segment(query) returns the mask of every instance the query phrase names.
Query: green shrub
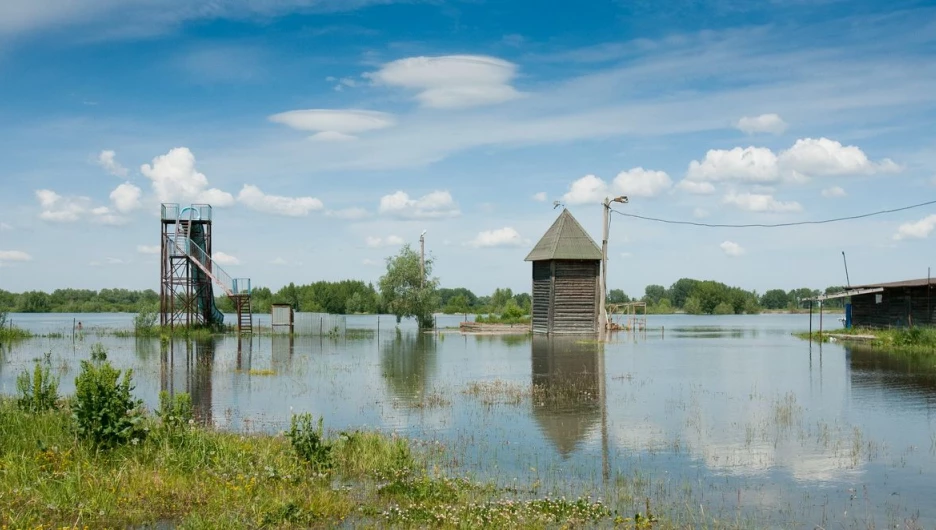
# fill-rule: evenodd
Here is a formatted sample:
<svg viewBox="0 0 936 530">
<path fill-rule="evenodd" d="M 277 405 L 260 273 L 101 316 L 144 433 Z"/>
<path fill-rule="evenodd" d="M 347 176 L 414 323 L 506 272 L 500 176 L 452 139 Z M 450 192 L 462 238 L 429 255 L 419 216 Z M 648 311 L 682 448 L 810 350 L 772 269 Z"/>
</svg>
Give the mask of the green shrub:
<svg viewBox="0 0 936 530">
<path fill-rule="evenodd" d="M 97 447 L 105 449 L 131 442 L 136 443 L 144 438 L 142 401 L 132 396 L 132 371 L 128 370 L 121 375 L 121 371 L 114 368 L 106 359 L 106 352 L 99 343 L 92 348 L 92 361 L 81 361 L 81 370 L 75 381 L 76 392 L 73 407 L 73 415 L 80 437 L 90 441 Z"/>
<path fill-rule="evenodd" d="M 156 324 L 158 319 L 158 315 L 154 308 L 144 308 L 134 317 L 134 330 L 137 336 L 155 336 L 157 333 L 157 329 Z"/>
<path fill-rule="evenodd" d="M 298 414 L 291 417 L 291 428 L 286 434 L 293 448 L 299 457 L 318 471 L 323 471 L 329 468 L 331 464 L 331 445 L 325 440 L 323 432 L 323 418 L 319 418 L 317 426 L 313 424 L 312 414 L 306 413 Z"/>
<path fill-rule="evenodd" d="M 730 315 L 735 313 L 733 306 L 732 306 L 726 302 L 722 302 L 715 306 L 712 314 L 719 315 Z"/>
<path fill-rule="evenodd" d="M 50 369 L 47 355 L 45 363 L 36 361 L 32 377 L 26 369 L 17 377 L 17 386 L 19 393 L 16 405 L 22 410 L 28 412 L 39 413 L 54 409 L 58 398 L 57 392 L 59 380 L 50 374 Z"/>
<path fill-rule="evenodd" d="M 194 422 L 194 412 L 191 398 L 188 393 L 180 393 L 173 396 L 163 390 L 159 395 L 160 406 L 157 415 L 160 419 L 160 433 L 176 442 L 181 437 Z"/>
</svg>

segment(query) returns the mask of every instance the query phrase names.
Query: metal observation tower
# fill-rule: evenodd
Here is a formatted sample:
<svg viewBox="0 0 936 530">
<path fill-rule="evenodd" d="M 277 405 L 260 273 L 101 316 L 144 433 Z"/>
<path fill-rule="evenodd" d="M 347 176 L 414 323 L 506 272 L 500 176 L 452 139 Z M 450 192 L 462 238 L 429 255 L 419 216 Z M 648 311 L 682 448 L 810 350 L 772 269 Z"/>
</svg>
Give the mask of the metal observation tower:
<svg viewBox="0 0 936 530">
<path fill-rule="evenodd" d="M 173 330 L 177 326 L 204 326 L 221 327 L 224 323 L 224 314 L 216 307 L 213 289 L 216 285 L 233 302 L 237 318 L 237 329 L 239 334 L 252 334 L 252 319 L 250 301 L 250 280 L 246 278 L 233 278 L 212 260 L 212 206 L 205 204 L 194 204 L 184 207 L 174 203 L 161 204 L 161 243 L 160 324 Z"/>
</svg>

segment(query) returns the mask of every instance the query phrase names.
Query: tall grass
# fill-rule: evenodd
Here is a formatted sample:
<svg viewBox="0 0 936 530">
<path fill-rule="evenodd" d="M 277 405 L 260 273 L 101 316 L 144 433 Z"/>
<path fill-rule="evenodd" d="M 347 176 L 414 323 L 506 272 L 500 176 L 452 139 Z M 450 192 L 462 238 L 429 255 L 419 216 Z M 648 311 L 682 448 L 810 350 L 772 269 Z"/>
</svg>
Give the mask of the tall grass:
<svg viewBox="0 0 936 530">
<path fill-rule="evenodd" d="M 0 343 L 9 342 L 20 340 L 32 337 L 32 333 L 26 330 L 13 326 L 13 324 L 8 318 L 8 313 L 4 311 L 0 311 Z"/>
</svg>

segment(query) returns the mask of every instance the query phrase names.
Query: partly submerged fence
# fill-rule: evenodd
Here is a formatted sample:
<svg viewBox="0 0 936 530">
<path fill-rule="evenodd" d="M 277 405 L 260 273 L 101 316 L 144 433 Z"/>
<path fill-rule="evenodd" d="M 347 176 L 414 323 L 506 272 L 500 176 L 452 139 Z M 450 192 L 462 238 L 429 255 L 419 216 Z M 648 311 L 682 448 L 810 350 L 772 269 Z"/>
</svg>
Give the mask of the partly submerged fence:
<svg viewBox="0 0 936 530">
<path fill-rule="evenodd" d="M 345 335 L 347 329 L 345 315 L 339 315 L 323 313 L 315 313 L 297 312 L 292 314 L 292 333 L 295 335 L 306 335 L 310 336 L 327 335 Z M 291 332 L 289 326 L 273 325 L 271 330 L 275 334 L 287 334 Z"/>
</svg>

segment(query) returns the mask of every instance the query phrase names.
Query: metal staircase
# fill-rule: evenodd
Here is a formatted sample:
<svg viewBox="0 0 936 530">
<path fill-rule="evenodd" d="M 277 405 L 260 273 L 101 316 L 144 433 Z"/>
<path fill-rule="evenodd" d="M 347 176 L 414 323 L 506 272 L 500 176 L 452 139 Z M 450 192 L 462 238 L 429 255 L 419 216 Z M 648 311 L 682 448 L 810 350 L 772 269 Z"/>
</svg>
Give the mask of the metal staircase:
<svg viewBox="0 0 936 530">
<path fill-rule="evenodd" d="M 205 322 L 223 322 L 223 314 L 216 308 L 210 285 L 212 283 L 218 286 L 233 303 L 237 317 L 237 330 L 240 335 L 252 333 L 251 291 L 250 280 L 246 278 L 233 278 L 220 266 L 214 263 L 211 256 L 198 242 L 204 243 L 204 234 L 192 224 L 200 221 L 194 217 L 195 210 L 188 208 L 189 218 L 184 218 L 184 210 L 175 223 L 175 232 L 170 243 L 173 253 L 187 258 L 202 274 L 193 274 L 195 283 L 204 282 L 208 284 L 197 291 L 205 293 L 203 299 L 199 301 L 199 309 Z"/>
</svg>

